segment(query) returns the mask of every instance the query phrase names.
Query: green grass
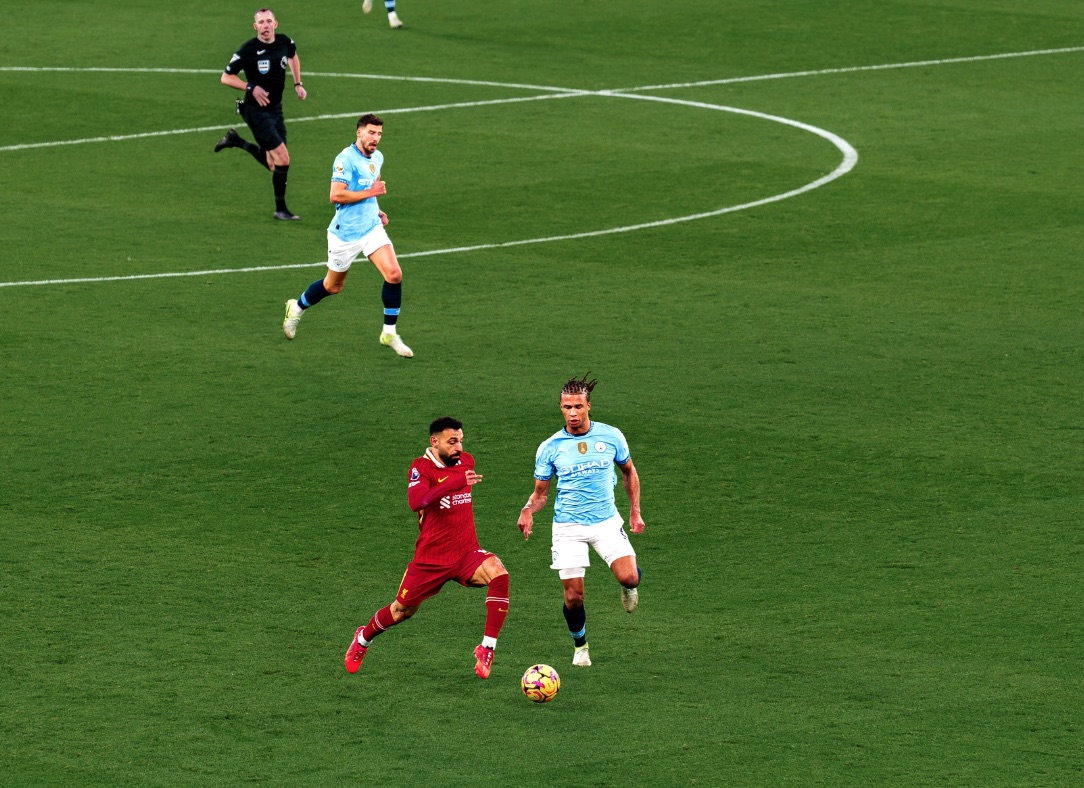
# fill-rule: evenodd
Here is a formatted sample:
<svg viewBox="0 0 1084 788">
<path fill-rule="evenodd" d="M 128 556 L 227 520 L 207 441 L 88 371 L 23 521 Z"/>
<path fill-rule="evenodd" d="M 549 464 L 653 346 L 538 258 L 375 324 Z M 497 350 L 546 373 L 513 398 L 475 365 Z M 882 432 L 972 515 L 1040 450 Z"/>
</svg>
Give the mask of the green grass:
<svg viewBox="0 0 1084 788">
<path fill-rule="evenodd" d="M 1083 366 L 1080 51 L 887 68 L 871 67 L 1084 47 L 1084 9 L 1064 0 L 640 4 L 401 3 L 402 32 L 348 2 L 279 5 L 281 30 L 297 39 L 310 100 L 288 102 L 291 225 L 271 221 L 270 186 L 246 155 L 210 150 L 236 115 L 216 73 L 249 32 L 250 6 L 201 0 L 178 6 L 124 2 L 46 2 L 10 8 L 0 69 L 0 147 L 68 142 L 0 151 L 0 287 L 4 393 L 0 423 L 0 784 L 23 785 L 670 785 L 1078 785 L 1084 777 L 1081 571 L 1084 566 Z M 636 616 L 621 611 L 616 585 L 596 559 L 586 581 L 593 668 L 573 671 L 543 514 L 529 544 L 515 530 L 538 443 L 561 425 L 555 397 L 563 380 L 590 369 L 600 380 L 592 415 L 625 431 L 642 478 L 646 533 L 634 541 L 646 574 Z M 480 540 L 510 567 L 512 607 L 489 682 L 469 670 L 484 615 L 481 592 L 451 587 L 377 642 L 358 677 L 340 666 L 350 632 L 392 597 L 417 533 L 405 500 L 405 474 L 433 417 L 458 415 L 485 481 L 475 492 Z M 321 273 L 330 161 L 352 139 L 351 113 L 384 113 L 388 226 L 406 270 L 402 333 L 418 355 L 407 362 L 378 347 L 379 278 L 359 264 L 342 294 L 309 313 L 292 344 L 280 336 L 281 306 Z M 842 153 L 817 135 L 748 115 L 606 94 L 489 104 L 554 94 L 540 89 L 350 77 L 368 74 L 616 91 L 781 116 L 833 132 L 859 151 L 853 172 L 798 197 L 700 220 L 565 241 L 491 246 L 671 219 L 764 199 L 813 182 L 839 166 Z M 538 660 L 561 670 L 563 689 L 554 703 L 535 707 L 519 695 L 518 674 Z M 267 271 L 114 281 L 71 281 L 271 266 Z M 10 70 L 19 67 L 179 69 L 180 73 Z M 169 130 L 185 133 L 106 142 L 71 141 Z"/>
</svg>

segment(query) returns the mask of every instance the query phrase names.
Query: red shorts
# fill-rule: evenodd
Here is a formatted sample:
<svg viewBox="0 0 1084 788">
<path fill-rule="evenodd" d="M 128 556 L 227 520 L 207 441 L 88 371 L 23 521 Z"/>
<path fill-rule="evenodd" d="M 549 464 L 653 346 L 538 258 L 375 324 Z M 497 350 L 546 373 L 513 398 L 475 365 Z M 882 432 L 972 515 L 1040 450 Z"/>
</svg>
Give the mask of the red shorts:
<svg viewBox="0 0 1084 788">
<path fill-rule="evenodd" d="M 471 579 L 481 564 L 494 553 L 482 549 L 467 552 L 455 565 L 435 565 L 410 562 L 403 576 L 396 598 L 399 603 L 405 606 L 418 606 L 425 600 L 437 594 L 446 582 L 453 580 L 464 586 L 468 586 Z"/>
</svg>

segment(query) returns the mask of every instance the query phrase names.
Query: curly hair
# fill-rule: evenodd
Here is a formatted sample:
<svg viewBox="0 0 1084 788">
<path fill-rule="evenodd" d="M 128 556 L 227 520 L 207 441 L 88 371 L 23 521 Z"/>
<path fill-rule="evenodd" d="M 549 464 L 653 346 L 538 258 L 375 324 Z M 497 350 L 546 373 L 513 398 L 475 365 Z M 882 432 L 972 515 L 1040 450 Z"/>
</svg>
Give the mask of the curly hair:
<svg viewBox="0 0 1084 788">
<path fill-rule="evenodd" d="M 590 396 L 593 389 L 599 381 L 595 379 L 588 381 L 589 371 L 581 378 L 570 378 L 564 385 L 561 391 L 562 396 L 566 394 L 573 395 L 582 394 L 586 396 L 588 402 L 590 402 Z"/>
<path fill-rule="evenodd" d="M 444 416 L 433 421 L 430 426 L 430 436 L 437 435 L 446 430 L 461 430 L 463 426 L 462 422 L 450 416 Z"/>
</svg>

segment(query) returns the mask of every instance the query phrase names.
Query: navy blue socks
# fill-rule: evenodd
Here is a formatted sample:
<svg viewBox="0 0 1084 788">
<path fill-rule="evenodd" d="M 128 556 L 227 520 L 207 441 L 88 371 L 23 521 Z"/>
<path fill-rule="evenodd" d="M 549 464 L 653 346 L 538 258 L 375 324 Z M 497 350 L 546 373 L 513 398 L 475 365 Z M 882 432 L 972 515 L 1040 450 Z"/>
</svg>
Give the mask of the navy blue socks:
<svg viewBox="0 0 1084 788">
<path fill-rule="evenodd" d="M 587 643 L 585 632 L 586 611 L 584 607 L 580 607 L 573 610 L 569 609 L 567 606 L 563 606 L 563 613 L 567 623 L 570 633 L 574 640 L 574 645 L 579 648 Z"/>
<path fill-rule="evenodd" d="M 318 279 L 309 286 L 298 301 L 298 306 L 304 310 L 314 305 L 331 294 L 324 288 L 323 279 Z"/>
<path fill-rule="evenodd" d="M 396 325 L 402 301 L 402 286 L 401 282 L 395 284 L 384 282 L 381 295 L 383 305 L 384 325 L 390 327 Z"/>
</svg>

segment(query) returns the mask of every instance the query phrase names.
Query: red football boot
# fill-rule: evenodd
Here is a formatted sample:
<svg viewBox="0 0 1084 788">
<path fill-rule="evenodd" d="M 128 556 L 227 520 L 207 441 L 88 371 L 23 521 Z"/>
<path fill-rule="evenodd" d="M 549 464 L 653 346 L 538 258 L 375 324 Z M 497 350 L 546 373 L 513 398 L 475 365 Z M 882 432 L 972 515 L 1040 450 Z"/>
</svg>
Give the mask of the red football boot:
<svg viewBox="0 0 1084 788">
<path fill-rule="evenodd" d="M 363 626 L 358 628 L 350 646 L 344 657 L 345 666 L 347 671 L 352 674 L 356 673 L 360 668 L 368 648 L 359 644 L 358 638 L 364 628 Z"/>
<path fill-rule="evenodd" d="M 494 649 L 479 644 L 473 652 L 476 659 L 475 671 L 477 675 L 483 679 L 487 679 L 490 673 L 494 655 Z"/>
</svg>

